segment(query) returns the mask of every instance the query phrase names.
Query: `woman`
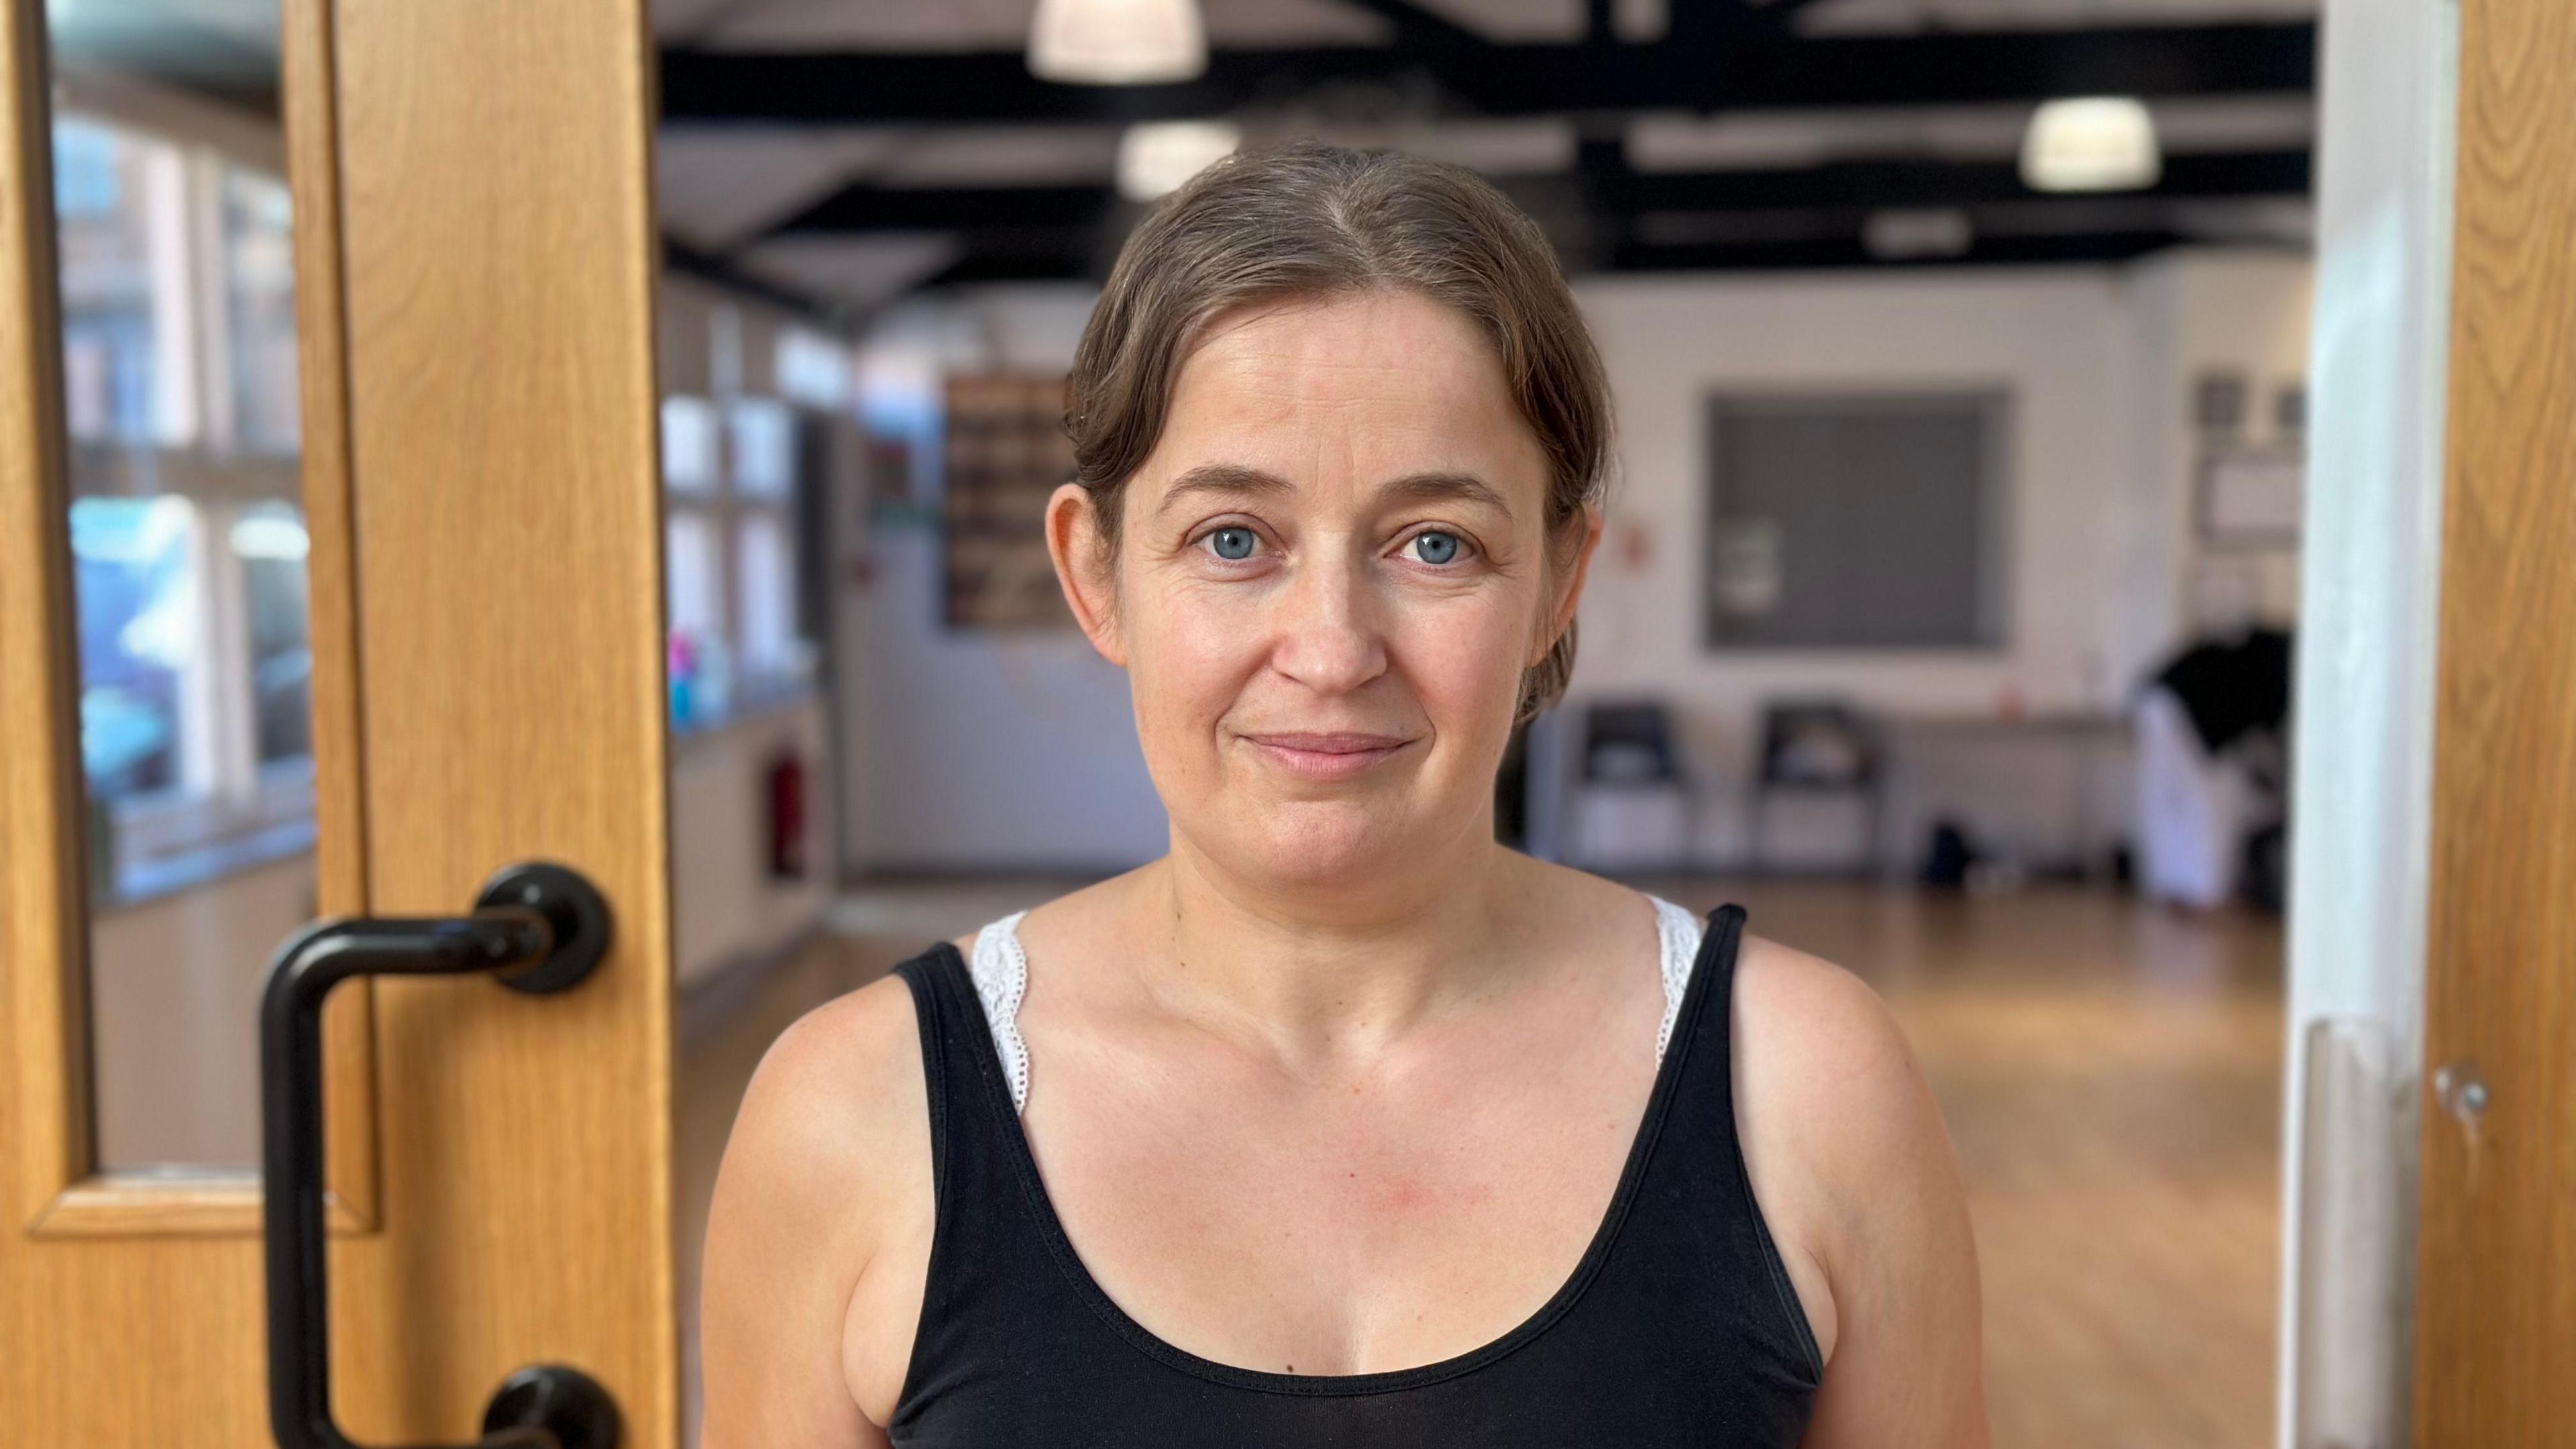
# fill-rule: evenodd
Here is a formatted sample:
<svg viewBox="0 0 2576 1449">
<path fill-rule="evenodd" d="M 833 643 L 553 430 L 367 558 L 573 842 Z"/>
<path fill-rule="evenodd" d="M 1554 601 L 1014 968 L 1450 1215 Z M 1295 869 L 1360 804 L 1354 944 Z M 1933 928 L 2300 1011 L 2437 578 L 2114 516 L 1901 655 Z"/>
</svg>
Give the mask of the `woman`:
<svg viewBox="0 0 2576 1449">
<path fill-rule="evenodd" d="M 1599 533 L 1609 414 L 1600 365 L 1542 235 L 1471 173 L 1414 159 L 1308 147 L 1237 157 L 1177 192 L 1129 240 L 1081 341 L 1068 396 L 1078 475 L 1049 500 L 1045 533 L 1072 613 L 1102 655 L 1128 672 L 1144 758 L 1171 821 L 1164 858 L 938 946 L 796 1024 L 770 1051 L 744 1101 L 711 1209 L 703 1322 L 708 1449 L 877 1445 L 1983 1445 L 1975 1254 L 1947 1137 L 1905 1044 L 1875 995 L 1837 968 L 1617 884 L 1506 850 L 1493 839 L 1493 782 L 1511 728 L 1560 694 L 1573 661 L 1575 607 Z"/>
</svg>

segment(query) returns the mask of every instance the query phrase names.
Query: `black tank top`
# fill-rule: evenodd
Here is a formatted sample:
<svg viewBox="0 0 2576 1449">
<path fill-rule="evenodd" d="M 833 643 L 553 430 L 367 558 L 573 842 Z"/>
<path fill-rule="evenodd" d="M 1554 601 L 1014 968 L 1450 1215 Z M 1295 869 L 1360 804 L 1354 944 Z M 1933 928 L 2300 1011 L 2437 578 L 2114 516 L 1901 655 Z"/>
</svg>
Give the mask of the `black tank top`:
<svg viewBox="0 0 2576 1449">
<path fill-rule="evenodd" d="M 1730 905 L 1712 913 L 1654 1089 L 1606 1215 L 1574 1273 L 1543 1307 L 1502 1337 L 1453 1358 L 1402 1370 L 1349 1376 L 1281 1374 L 1216 1363 L 1163 1342 L 1116 1307 L 1077 1258 L 1045 1194 L 964 957 L 946 941 L 897 966 L 916 1003 L 927 1083 L 936 1198 L 935 1232 L 915 1344 L 889 1431 L 894 1444 L 935 1449 L 1004 1446 L 1292 1446 L 1296 1449 L 1605 1445 L 1785 1449 L 1799 1441 L 1823 1365 L 1802 1310 L 1754 1200 L 1735 1131 L 1729 1056 L 1732 975 L 1745 913 Z"/>
</svg>

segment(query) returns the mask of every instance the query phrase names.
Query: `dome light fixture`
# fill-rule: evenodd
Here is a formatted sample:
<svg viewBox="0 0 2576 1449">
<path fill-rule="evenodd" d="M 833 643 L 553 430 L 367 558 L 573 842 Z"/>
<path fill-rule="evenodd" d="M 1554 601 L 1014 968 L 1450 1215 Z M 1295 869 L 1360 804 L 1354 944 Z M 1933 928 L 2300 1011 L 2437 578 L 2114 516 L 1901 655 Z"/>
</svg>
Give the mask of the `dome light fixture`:
<svg viewBox="0 0 2576 1449">
<path fill-rule="evenodd" d="M 1211 120 L 1137 123 L 1121 135 L 1116 162 L 1117 189 L 1124 199 L 1141 203 L 1152 201 L 1180 187 L 1206 167 L 1232 154 L 1242 143 L 1241 129 L 1231 122 Z"/>
<path fill-rule="evenodd" d="M 2160 150 L 2151 114 L 2140 100 L 2128 97 L 2079 97 L 2047 101 L 2035 111 L 2025 135 L 2019 162 L 2020 176 L 2031 189 L 2047 192 L 2106 192 L 2136 190 L 2154 185 L 2161 173 Z"/>
<path fill-rule="evenodd" d="M 1196 78 L 1207 70 L 1208 52 L 1197 0 L 1038 0 L 1026 55 L 1029 71 L 1042 79 L 1069 84 L 1122 85 L 1180 82 Z"/>
</svg>

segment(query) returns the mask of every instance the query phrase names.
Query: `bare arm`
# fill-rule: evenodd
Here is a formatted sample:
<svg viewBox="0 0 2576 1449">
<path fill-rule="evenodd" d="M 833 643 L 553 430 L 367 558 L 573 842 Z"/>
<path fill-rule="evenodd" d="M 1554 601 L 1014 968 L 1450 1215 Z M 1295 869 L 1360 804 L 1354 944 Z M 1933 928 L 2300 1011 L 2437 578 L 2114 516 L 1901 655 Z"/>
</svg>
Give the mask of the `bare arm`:
<svg viewBox="0 0 2576 1449">
<path fill-rule="evenodd" d="M 1949 1138 L 1916 1060 L 1888 1009 L 1868 987 L 1837 967 L 1767 942 L 1748 943 L 1738 994 L 1737 1053 L 1747 1163 L 1828 1363 L 1804 1443 L 1807 1449 L 1849 1449 L 1899 1443 L 1950 1449 L 1984 1449 L 1990 1441 L 1983 1386 L 1979 1274 L 1963 1186 Z"/>
<path fill-rule="evenodd" d="M 869 1358 L 909 1352 L 908 1320 L 902 1345 L 886 1344 L 882 1333 L 848 1331 L 871 1269 L 904 1229 L 930 1191 L 925 1094 L 911 1000 L 902 982 L 890 979 L 826 1005 L 796 1023 L 771 1046 L 746 1092 L 715 1185 L 705 1247 L 701 1323 L 705 1404 L 702 1449 L 879 1449 L 889 1441 L 861 1408 L 852 1377 L 870 1371 Z"/>
</svg>

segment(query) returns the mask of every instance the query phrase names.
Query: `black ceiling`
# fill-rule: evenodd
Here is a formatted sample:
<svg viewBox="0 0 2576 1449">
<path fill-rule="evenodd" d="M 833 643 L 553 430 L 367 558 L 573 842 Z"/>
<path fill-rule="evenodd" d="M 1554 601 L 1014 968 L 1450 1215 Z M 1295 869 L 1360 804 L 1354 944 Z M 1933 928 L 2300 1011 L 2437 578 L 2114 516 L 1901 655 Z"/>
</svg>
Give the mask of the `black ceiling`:
<svg viewBox="0 0 2576 1449">
<path fill-rule="evenodd" d="M 1169 85 L 1089 86 L 1053 83 L 1030 75 L 1022 53 L 747 52 L 672 48 L 661 53 L 664 119 L 691 122 L 919 123 L 1088 122 L 1216 116 L 1247 108 L 1298 105 L 1343 85 L 1366 84 L 1393 96 L 1416 95 L 1436 114 L 1517 116 L 1662 110 L 1715 111 L 1964 104 L 2095 94 L 2161 97 L 2307 91 L 2315 68 L 2315 26 L 2297 23 L 1802 37 L 1775 29 L 1681 26 L 1653 43 L 1506 44 L 1475 38 L 1416 46 L 1217 51 L 1199 80 Z"/>
<path fill-rule="evenodd" d="M 2317 28 L 2304 22 L 1867 34 L 1801 34 L 1802 0 L 1675 0 L 1666 34 L 1648 43 L 1612 39 L 1607 0 L 1590 0 L 1591 38 L 1565 43 L 1498 43 L 1405 0 L 1345 0 L 1392 22 L 1393 45 L 1214 51 L 1205 75 L 1182 85 L 1068 86 L 1032 77 L 1021 53 L 755 52 L 676 47 L 661 52 L 662 109 L 667 127 L 1017 127 L 1235 115 L 1271 133 L 1308 121 L 1377 124 L 1468 118 L 1563 117 L 1581 138 L 1571 172 L 1495 177 L 1549 227 L 1573 270 L 1673 270 L 2116 261 L 2191 240 L 2279 238 L 2257 225 L 2229 237 L 2225 216 L 2308 195 L 2311 165 L 2305 145 L 2169 152 L 2156 186 L 2114 198 L 2046 196 L 2026 188 L 2009 158 L 1855 157 L 1799 166 L 1675 173 L 1631 169 L 1623 142 L 1628 121 L 1642 115 L 2023 105 L 2058 96 L 2123 93 L 2161 102 L 2306 95 L 2312 89 Z M 1139 210 L 1105 185 L 884 186 L 862 179 L 839 187 L 723 255 L 676 251 L 689 269 L 730 276 L 745 254 L 771 238 L 935 233 L 956 237 L 958 256 L 931 282 L 1099 276 Z M 1887 256 L 1863 244 L 1869 216 L 1890 209 L 1958 210 L 1974 225 L 1966 249 L 1938 258 Z"/>
</svg>

